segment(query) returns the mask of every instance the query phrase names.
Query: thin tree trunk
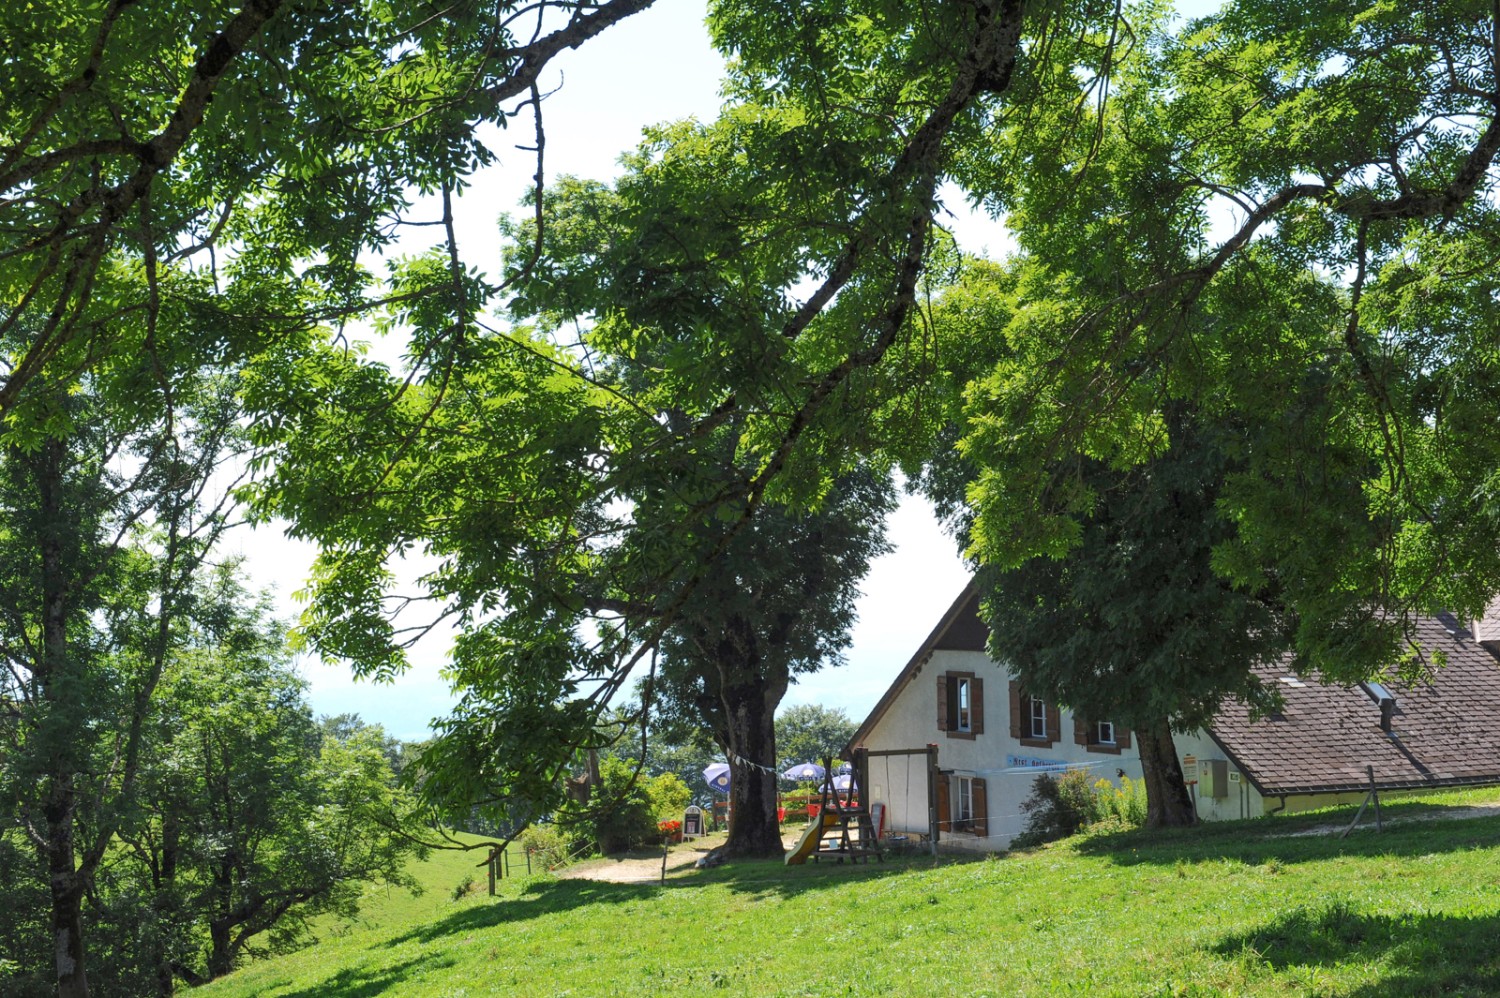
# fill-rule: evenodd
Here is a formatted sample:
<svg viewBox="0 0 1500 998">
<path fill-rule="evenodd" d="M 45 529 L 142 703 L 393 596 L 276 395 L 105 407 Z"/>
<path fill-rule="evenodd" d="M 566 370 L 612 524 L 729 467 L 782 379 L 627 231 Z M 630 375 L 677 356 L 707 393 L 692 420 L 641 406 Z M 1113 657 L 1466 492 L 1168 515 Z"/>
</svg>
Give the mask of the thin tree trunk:
<svg viewBox="0 0 1500 998">
<path fill-rule="evenodd" d="M 83 890 L 75 865 L 73 805 L 72 794 L 58 786 L 54 775 L 54 790 L 47 807 L 47 852 L 57 993 L 60 998 L 87 998 L 89 986 L 85 969 L 81 909 Z"/>
<path fill-rule="evenodd" d="M 62 441 L 49 438 L 39 450 L 35 467 L 41 518 L 45 529 L 40 539 L 42 619 L 40 685 L 57 721 L 43 722 L 53 730 L 45 809 L 47 861 L 57 993 L 61 998 L 85 998 L 89 994 L 82 926 L 83 871 L 77 868 L 76 846 L 77 772 L 76 746 L 62 729 L 78 711 L 77 683 L 70 681 L 68 633 L 68 580 L 64 548 L 70 527 L 64 520 L 63 472 L 65 453 Z"/>
<path fill-rule="evenodd" d="M 1142 770 L 1147 793 L 1147 827 L 1178 827 L 1192 825 L 1196 820 L 1196 812 L 1176 752 L 1169 723 L 1163 719 L 1137 731 Z"/>
</svg>

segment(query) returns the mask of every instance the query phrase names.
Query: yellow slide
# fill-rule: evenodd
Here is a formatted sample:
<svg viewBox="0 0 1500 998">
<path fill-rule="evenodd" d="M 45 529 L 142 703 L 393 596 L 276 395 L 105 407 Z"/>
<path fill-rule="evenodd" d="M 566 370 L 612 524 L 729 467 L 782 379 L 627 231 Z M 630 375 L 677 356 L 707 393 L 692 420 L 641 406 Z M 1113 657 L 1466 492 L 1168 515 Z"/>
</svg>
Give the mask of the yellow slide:
<svg viewBox="0 0 1500 998">
<path fill-rule="evenodd" d="M 794 847 L 785 856 L 785 865 L 801 865 L 818 847 L 825 830 L 839 823 L 837 814 L 829 811 L 823 811 L 809 825 Z"/>
</svg>

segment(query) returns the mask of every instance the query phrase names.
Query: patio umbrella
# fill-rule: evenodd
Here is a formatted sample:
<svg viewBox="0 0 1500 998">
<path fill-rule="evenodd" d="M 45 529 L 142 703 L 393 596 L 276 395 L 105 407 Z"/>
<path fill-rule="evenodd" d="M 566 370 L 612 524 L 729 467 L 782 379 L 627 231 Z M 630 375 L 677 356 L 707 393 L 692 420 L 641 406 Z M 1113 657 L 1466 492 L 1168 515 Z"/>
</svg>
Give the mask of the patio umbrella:
<svg viewBox="0 0 1500 998">
<path fill-rule="evenodd" d="M 727 763 L 717 763 L 706 767 L 703 771 L 703 776 L 709 787 L 716 792 L 727 794 L 729 790 L 730 778 L 730 768 Z"/>
<path fill-rule="evenodd" d="M 851 774 L 853 771 L 853 767 L 851 762 L 844 762 L 835 768 L 834 772 L 839 775 Z"/>
<path fill-rule="evenodd" d="M 835 791 L 842 792 L 846 792 L 850 790 L 852 785 L 852 775 L 848 774 L 834 776 L 830 783 L 825 784 L 825 787 L 829 787 Z"/>
<path fill-rule="evenodd" d="M 792 781 L 818 780 L 824 778 L 825 772 L 822 766 L 812 763 L 803 763 L 792 767 L 781 774 L 783 778 Z"/>
</svg>

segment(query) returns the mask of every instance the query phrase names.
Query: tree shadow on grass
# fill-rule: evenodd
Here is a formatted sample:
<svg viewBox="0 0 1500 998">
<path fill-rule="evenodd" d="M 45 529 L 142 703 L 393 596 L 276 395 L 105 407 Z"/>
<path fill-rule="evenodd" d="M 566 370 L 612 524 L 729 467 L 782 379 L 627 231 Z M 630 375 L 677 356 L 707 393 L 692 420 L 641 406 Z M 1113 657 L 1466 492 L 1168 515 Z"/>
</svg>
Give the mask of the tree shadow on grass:
<svg viewBox="0 0 1500 998">
<path fill-rule="evenodd" d="M 284 993 L 283 998 L 321 998 L 326 995 L 341 998 L 372 998 L 376 996 L 401 992 L 403 985 L 419 970 L 436 969 L 452 965 L 453 960 L 426 954 L 391 966 L 375 968 L 353 967 L 347 968 L 320 982 L 297 991 Z"/>
<path fill-rule="evenodd" d="M 1446 994 L 1500 995 L 1500 951 L 1493 943 L 1500 931 L 1500 916 L 1494 913 L 1461 915 L 1407 913 L 1391 915 L 1365 913 L 1337 899 L 1320 907 L 1299 907 L 1258 928 L 1227 937 L 1209 949 L 1221 957 L 1262 964 L 1281 972 L 1309 965 L 1330 968 L 1352 964 L 1377 964 L 1380 980 L 1346 993 L 1365 998 Z"/>
<path fill-rule="evenodd" d="M 517 923 L 590 906 L 656 900 L 672 904 L 672 895 L 681 889 L 720 886 L 737 893 L 790 898 L 813 892 L 841 889 L 852 882 L 885 877 L 933 865 L 929 858 L 917 862 L 903 861 L 853 864 L 821 863 L 788 868 L 779 861 L 739 861 L 720 868 L 668 879 L 665 883 L 621 883 L 583 879 L 535 880 L 525 885 L 517 895 L 465 908 L 437 921 L 419 926 L 389 941 L 391 947 L 410 942 L 426 943 L 457 933 Z M 972 860 L 944 858 L 944 865 Z"/>
<path fill-rule="evenodd" d="M 1287 834 L 1300 830 L 1275 819 L 1200 824 L 1191 828 L 1140 830 L 1093 836 L 1079 840 L 1075 847 L 1081 854 L 1101 856 L 1120 866 L 1143 864 L 1169 865 L 1216 860 L 1237 860 L 1251 866 L 1274 860 L 1282 865 L 1321 861 L 1342 856 L 1378 856 L 1409 857 L 1444 852 L 1500 848 L 1500 816 L 1463 819 L 1410 822 L 1388 827 L 1377 833 L 1372 826 L 1361 826 L 1343 840 L 1333 833 L 1310 835 Z"/>
</svg>

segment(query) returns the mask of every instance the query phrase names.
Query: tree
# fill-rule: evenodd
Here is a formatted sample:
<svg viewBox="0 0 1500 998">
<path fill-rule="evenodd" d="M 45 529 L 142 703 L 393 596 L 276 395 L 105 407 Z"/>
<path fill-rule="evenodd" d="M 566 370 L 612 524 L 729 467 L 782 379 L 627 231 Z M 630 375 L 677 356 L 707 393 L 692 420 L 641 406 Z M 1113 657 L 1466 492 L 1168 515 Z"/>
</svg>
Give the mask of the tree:
<svg viewBox="0 0 1500 998">
<path fill-rule="evenodd" d="M 0 450 L 0 502 L 9 528 L 0 534 L 0 652 L 7 666 L 0 693 L 7 705 L 0 798 L 42 860 L 49 894 L 50 927 L 57 991 L 64 995 L 87 994 L 82 906 L 90 887 L 136 804 L 147 726 L 178 629 L 194 605 L 193 582 L 226 521 L 227 496 L 210 487 L 239 440 L 230 378 L 189 366 L 184 374 L 176 344 L 163 335 L 144 356 L 73 385 L 37 381 L 31 387 L 46 404 L 32 411 L 42 422 L 13 426 Z"/>
<path fill-rule="evenodd" d="M 695 588 L 664 635 L 659 677 L 647 683 L 643 692 L 648 708 L 653 690 L 670 686 L 670 696 L 691 719 L 705 725 L 729 761 L 732 817 L 724 854 L 732 856 L 772 856 L 783 852 L 777 808 L 778 762 L 776 709 L 795 675 L 838 662 L 854 620 L 858 586 L 871 558 L 886 549 L 882 524 L 893 503 L 889 484 L 857 473 L 839 480 L 818 511 L 801 515 L 766 508 L 725 544 L 718 569 Z"/>
<path fill-rule="evenodd" d="M 0 127 L 0 302 L 0 337 L 26 332 L 0 383 L 0 414 L 12 415 L 27 384 L 46 370 L 55 379 L 132 355 L 115 322 L 121 314 L 156 313 L 162 306 L 161 288 L 171 267 L 191 266 L 204 278 L 176 288 L 221 341 L 269 345 L 317 324 L 373 314 L 388 297 L 361 258 L 388 246 L 394 233 L 410 222 L 410 191 L 439 195 L 451 249 L 453 200 L 474 170 L 493 160 L 480 134 L 530 106 L 541 136 L 539 76 L 552 58 L 650 5 L 651 0 L 610 0 L 601 4 L 388 4 L 383 0 L 298 6 L 283 0 L 254 0 L 231 6 L 194 0 L 149 3 L 113 0 L 83 7 L 6 8 L 0 22 L 8 47 L 5 112 Z M 464 313 L 464 270 L 456 258 L 435 283 L 404 292 L 406 300 L 447 297 L 450 315 Z"/>
<path fill-rule="evenodd" d="M 825 758 L 840 758 L 857 729 L 857 725 L 849 719 L 842 708 L 829 708 L 819 704 L 797 704 L 786 709 L 776 718 L 776 735 L 780 764 L 790 766 L 800 762 L 820 762 Z"/>
<path fill-rule="evenodd" d="M 305 701 L 305 685 L 293 670 L 284 634 L 270 617 L 266 597 L 256 600 L 226 579 L 224 616 L 232 631 L 204 634 L 204 644 L 178 648 L 153 725 L 142 817 L 121 831 L 138 876 L 157 900 L 161 934 L 178 938 L 177 951 L 166 953 L 168 973 L 159 990 L 170 994 L 172 975 L 196 984 L 227 973 L 257 937 L 270 937 L 272 950 L 289 947 L 307 932 L 312 917 L 331 912 L 351 918 L 370 882 L 415 888 L 404 862 L 417 848 L 412 804 L 396 787 L 379 730 L 363 725 L 338 738 L 321 733 Z"/>
<path fill-rule="evenodd" d="M 1488 259 L 1495 228 L 1483 189 L 1496 148 L 1489 14 L 1435 11 L 1415 41 L 1398 13 L 1323 10 L 1302 22 L 1277 5 L 1248 2 L 1172 36 L 1160 8 L 1083 2 L 1039 6 L 979 1 L 933 7 L 803 5 L 793 10 L 726 1 L 713 14 L 716 43 L 737 56 L 721 120 L 655 128 L 612 188 L 565 179 L 538 195 L 538 226 L 516 229 L 509 330 L 471 321 L 482 295 L 390 308 L 390 328 L 412 331 L 415 357 L 444 359 L 400 377 L 325 350 L 278 366 L 318 372 L 316 388 L 272 370 L 260 384 L 264 437 L 283 462 L 265 497 L 331 552 L 319 570 L 310 636 L 321 647 L 381 670 L 402 665 L 391 606 L 415 606 L 387 591 L 390 555 L 420 547 L 440 562 L 417 596 L 466 624 L 454 670 L 469 692 L 435 750 L 431 788 L 544 800 L 602 712 L 763 508 L 815 509 L 833 481 L 871 454 L 907 459 L 959 440 L 975 473 L 971 553 L 996 568 L 1071 549 L 1094 498 L 1066 474 L 1084 457 L 1123 469 L 1155 458 L 1173 404 L 1274 427 L 1220 497 L 1236 532 L 1219 546 L 1215 567 L 1246 586 L 1273 571 L 1298 616 L 1297 646 L 1326 675 L 1364 673 L 1399 656 L 1402 613 L 1422 603 L 1474 611 L 1500 584 L 1488 479 L 1500 453 L 1483 413 L 1493 359 L 1458 328 L 1485 328 L 1492 305 L 1485 269 L 1456 267 L 1455 258 Z M 954 341 L 936 336 L 927 311 L 962 264 L 935 227 L 944 177 L 1016 225 L 1026 263 L 1008 325 L 959 335 L 1002 338 L 1009 349 L 954 392 L 968 407 L 935 438 L 922 435 L 931 376 Z M 452 261 L 433 254 L 397 268 L 396 295 L 434 284 Z M 639 518 L 640 507 L 679 492 L 689 497 L 677 517 Z M 1219 204 L 1242 212 L 1226 239 L 1209 225 Z M 718 515 L 734 526 L 702 546 L 702 522 Z M 712 479 L 726 448 L 736 455 L 730 482 Z M 1320 556 L 1308 559 L 1299 537 L 1316 537 Z M 1459 292 L 1433 296 L 1453 271 Z"/>
<path fill-rule="evenodd" d="M 1010 211 L 1026 262 L 1025 282 L 1003 336 L 1016 348 L 975 384 L 963 446 L 978 467 L 972 552 L 1003 568 L 1038 553 L 1060 554 L 1077 543 L 1094 496 L 1072 472 L 1079 457 L 1125 466 L 1151 461 L 1173 405 L 1257 428 L 1260 437 L 1218 496 L 1220 512 L 1236 527 L 1215 552 L 1214 567 L 1232 581 L 1253 588 L 1270 571 L 1297 615 L 1296 643 L 1304 664 L 1331 679 L 1354 680 L 1396 665 L 1434 661 L 1409 639 L 1412 614 L 1445 609 L 1476 615 L 1500 588 L 1489 483 L 1500 451 L 1486 394 L 1496 378 L 1495 360 L 1471 332 L 1493 327 L 1494 163 L 1500 132 L 1494 109 L 1500 85 L 1492 44 L 1500 32 L 1493 11 L 1453 6 L 1423 8 L 1420 29 L 1392 10 L 1328 6 L 1300 13 L 1247 1 L 1171 34 L 1146 35 L 1115 62 L 1108 99 L 1096 105 L 1090 127 L 1060 117 L 1009 130 L 1003 143 L 1035 167 L 1015 172 L 972 158 L 970 185 L 993 185 L 996 205 Z M 1056 50 L 1051 84 L 1073 92 L 1067 48 Z"/>
<path fill-rule="evenodd" d="M 1147 796 L 1147 826 L 1188 825 L 1197 818 L 1179 763 L 1171 734 L 1208 726 L 1226 700 L 1237 699 L 1267 710 L 1276 703 L 1276 691 L 1266 688 L 1253 670 L 1289 653 L 1293 631 L 1272 579 L 1252 590 L 1234 586 L 1213 567 L 1214 552 L 1234 531 L 1215 507 L 1227 480 L 1243 462 L 1246 434 L 1223 425 L 1202 426 L 1186 412 L 1169 415 L 1171 438 L 1158 458 L 1125 470 L 1094 461 L 1080 461 L 1073 471 L 1096 495 L 1077 544 L 1060 558 L 1035 557 L 1008 571 L 981 571 L 979 587 L 996 657 L 1009 663 L 1025 691 L 1069 706 L 1080 718 L 1112 721 L 1132 729 L 1140 755 Z"/>
</svg>

